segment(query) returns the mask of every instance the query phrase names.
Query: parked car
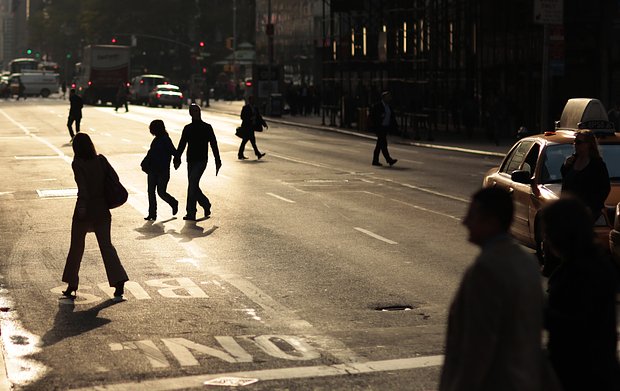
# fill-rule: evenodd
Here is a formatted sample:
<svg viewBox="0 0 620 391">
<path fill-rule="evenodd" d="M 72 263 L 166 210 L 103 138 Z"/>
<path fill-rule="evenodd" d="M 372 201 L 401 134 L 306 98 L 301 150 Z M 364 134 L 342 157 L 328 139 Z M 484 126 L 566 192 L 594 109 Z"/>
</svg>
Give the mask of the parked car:
<svg viewBox="0 0 620 391">
<path fill-rule="evenodd" d="M 615 133 L 613 126 L 608 120 L 605 108 L 598 99 L 570 99 L 566 105 L 554 131 L 527 137 L 517 141 L 507 154 L 500 166 L 488 171 L 483 180 L 483 187 L 497 186 L 504 188 L 512 193 L 515 207 L 515 215 L 511 230 L 515 238 L 523 244 L 536 250 L 542 263 L 542 236 L 539 215 L 540 210 L 549 202 L 560 197 L 562 177 L 559 170 L 567 157 L 574 153 L 573 141 L 577 130 L 590 129 L 596 134 L 601 154 L 608 168 L 611 185 L 611 190 L 605 202 L 605 209 L 597 219 L 595 225 L 595 231 L 599 241 L 608 248 L 617 205 L 620 201 L 620 133 Z"/>
<path fill-rule="evenodd" d="M 181 109 L 183 105 L 183 101 L 184 97 L 179 87 L 175 85 L 169 84 L 160 84 L 155 87 L 149 94 L 148 102 L 150 107 L 160 106 L 165 107 L 163 106 L 169 105 Z"/>
<path fill-rule="evenodd" d="M 148 101 L 150 92 L 158 85 L 168 83 L 168 79 L 163 75 L 151 74 L 145 74 L 134 77 L 131 81 L 129 89 L 129 101 L 133 104 L 146 104 Z"/>
</svg>

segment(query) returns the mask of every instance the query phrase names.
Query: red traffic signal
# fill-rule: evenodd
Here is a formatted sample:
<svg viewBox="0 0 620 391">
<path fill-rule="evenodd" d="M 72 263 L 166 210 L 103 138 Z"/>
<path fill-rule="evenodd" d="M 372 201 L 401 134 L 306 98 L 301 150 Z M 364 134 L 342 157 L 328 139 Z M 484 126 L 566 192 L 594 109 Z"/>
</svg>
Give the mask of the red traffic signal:
<svg viewBox="0 0 620 391">
<path fill-rule="evenodd" d="M 115 44 L 116 42 L 117 44 L 117 40 L 116 37 L 114 37 L 111 39 L 111 43 Z"/>
<path fill-rule="evenodd" d="M 203 48 L 205 47 L 205 43 L 204 41 L 200 41 L 199 44 L 200 47 Z"/>
</svg>

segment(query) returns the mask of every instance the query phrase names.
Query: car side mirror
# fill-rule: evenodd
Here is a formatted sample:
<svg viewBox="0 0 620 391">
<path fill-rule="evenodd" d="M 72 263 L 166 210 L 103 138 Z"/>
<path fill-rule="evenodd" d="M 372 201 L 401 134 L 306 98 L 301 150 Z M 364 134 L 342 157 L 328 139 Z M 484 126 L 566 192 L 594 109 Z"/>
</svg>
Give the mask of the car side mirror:
<svg viewBox="0 0 620 391">
<path fill-rule="evenodd" d="M 531 174 L 529 171 L 525 170 L 517 170 L 512 172 L 511 176 L 511 180 L 514 182 L 525 184 L 530 184 L 532 183 Z"/>
</svg>

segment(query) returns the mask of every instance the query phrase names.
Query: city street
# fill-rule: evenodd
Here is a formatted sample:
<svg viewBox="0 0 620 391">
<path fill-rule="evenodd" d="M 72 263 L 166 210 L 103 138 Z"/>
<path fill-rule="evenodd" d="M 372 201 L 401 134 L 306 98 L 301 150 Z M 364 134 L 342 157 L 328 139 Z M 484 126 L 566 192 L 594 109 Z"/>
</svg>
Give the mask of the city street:
<svg viewBox="0 0 620 391">
<path fill-rule="evenodd" d="M 180 201 L 178 216 L 159 198 L 157 221 L 147 222 L 146 176 L 139 167 L 152 139 L 147 126 L 154 119 L 163 119 L 175 146 L 184 125 L 191 121 L 185 106 L 182 110 L 130 106 L 127 113 L 109 106 L 85 106 L 82 128 L 113 165 L 130 194 L 128 203 L 112 211 L 112 240 L 129 275 L 125 301 L 114 304 L 94 234 L 88 234 L 76 302 L 59 298 L 66 285 L 60 281 L 67 253 L 76 189 L 71 166 L 73 155 L 66 126 L 68 100 L 30 98 L 25 101 L 0 101 L 0 160 L 4 177 L 0 187 L 0 328 L 8 380 L 22 390 L 178 390 L 200 388 L 207 381 L 258 379 L 251 390 L 319 389 L 332 390 L 402 389 L 428 391 L 437 389 L 449 305 L 464 271 L 479 250 L 467 242 L 467 233 L 461 223 L 471 194 L 480 187 L 483 173 L 500 162 L 500 157 L 390 143 L 390 152 L 399 162 L 394 166 L 372 167 L 373 139 L 269 122 L 269 129 L 257 135 L 258 147 L 267 155 L 258 161 L 248 143 L 245 162 L 237 160 L 239 116 L 204 110 L 202 119 L 213 125 L 224 165 L 216 177 L 212 154 L 200 185 L 213 204 L 211 218 L 184 222 L 187 175 L 185 160 L 177 171 L 172 170 L 168 191 Z"/>
</svg>

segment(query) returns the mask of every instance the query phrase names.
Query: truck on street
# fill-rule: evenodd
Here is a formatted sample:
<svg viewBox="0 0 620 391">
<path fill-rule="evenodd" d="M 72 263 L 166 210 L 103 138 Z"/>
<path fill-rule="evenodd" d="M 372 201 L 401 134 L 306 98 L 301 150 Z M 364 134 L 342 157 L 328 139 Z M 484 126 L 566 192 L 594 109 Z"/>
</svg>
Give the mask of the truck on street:
<svg viewBox="0 0 620 391">
<path fill-rule="evenodd" d="M 83 52 L 82 61 L 78 68 L 78 72 L 75 81 L 76 90 L 78 94 L 82 96 L 86 104 L 92 104 L 114 102 L 116 98 L 116 94 L 120 83 L 129 83 L 130 57 L 130 47 L 117 45 L 89 45 L 84 48 Z"/>
</svg>

